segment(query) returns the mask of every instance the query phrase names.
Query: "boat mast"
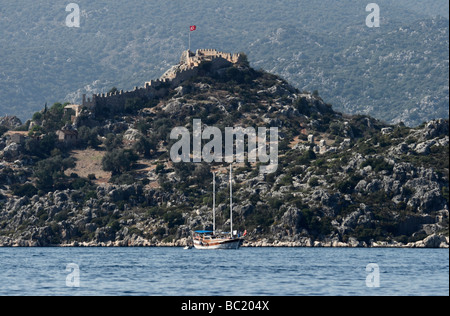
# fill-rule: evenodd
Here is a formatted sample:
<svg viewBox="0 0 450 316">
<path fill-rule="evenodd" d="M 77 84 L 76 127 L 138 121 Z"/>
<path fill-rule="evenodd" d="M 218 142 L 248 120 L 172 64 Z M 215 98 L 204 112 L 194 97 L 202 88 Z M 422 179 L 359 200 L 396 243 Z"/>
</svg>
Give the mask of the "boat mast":
<svg viewBox="0 0 450 316">
<path fill-rule="evenodd" d="M 233 226 L 232 209 L 232 166 L 230 163 L 230 231 L 231 236 L 233 236 Z"/>
<path fill-rule="evenodd" d="M 213 172 L 213 233 L 215 236 L 215 172 Z"/>
</svg>

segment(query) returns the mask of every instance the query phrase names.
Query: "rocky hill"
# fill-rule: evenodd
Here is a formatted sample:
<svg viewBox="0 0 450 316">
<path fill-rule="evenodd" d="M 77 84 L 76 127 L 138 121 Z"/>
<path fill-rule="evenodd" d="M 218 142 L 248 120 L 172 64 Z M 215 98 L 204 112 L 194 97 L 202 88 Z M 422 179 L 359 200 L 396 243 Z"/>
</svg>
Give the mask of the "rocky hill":
<svg viewBox="0 0 450 316">
<path fill-rule="evenodd" d="M 179 52 L 188 47 L 188 32 L 191 22 L 199 26 L 192 34 L 192 48 L 217 47 L 225 51 L 246 51 L 254 68 L 262 68 L 283 77 L 300 90 L 317 91 L 338 110 L 350 114 L 363 113 L 392 124 L 402 121 L 408 126 L 417 126 L 432 119 L 448 118 L 448 105 L 449 5 L 447 0 L 377 0 L 381 10 L 381 28 L 368 28 L 365 24 L 367 3 L 355 0 L 323 0 L 319 1 L 299 0 L 275 0 L 262 3 L 258 0 L 203 1 L 198 4 L 186 2 L 136 0 L 132 3 L 118 0 L 98 1 L 77 0 L 81 12 L 79 28 L 68 27 L 65 22 L 69 13 L 65 9 L 69 2 L 60 0 L 23 1 L 4 1 L 0 7 L 0 48 L 0 115 L 16 115 L 25 122 L 46 103 L 63 102 L 81 103 L 82 94 L 105 93 L 114 85 L 128 91 L 152 78 L 158 78 L 179 59 Z"/>
<path fill-rule="evenodd" d="M 351 35 L 329 36 L 306 31 L 301 27 L 280 27 L 269 35 L 252 43 L 252 50 L 256 51 L 253 57 L 256 65 L 262 65 L 273 73 L 279 74 L 302 89 L 312 90 L 319 89 L 321 95 L 341 111 L 349 114 L 364 113 L 393 124 L 403 122 L 409 126 L 417 126 L 423 122 L 432 119 L 448 117 L 448 78 L 443 74 L 448 74 L 448 19 L 439 17 L 418 20 L 413 23 L 400 25 L 386 32 L 376 32 L 368 35 L 363 29 L 353 36 L 358 39 L 349 45 L 343 38 Z M 273 55 L 268 63 L 264 53 L 268 47 Z M 412 43 L 427 43 L 418 47 L 413 47 Z M 382 110 L 389 104 L 389 111 Z"/>
<path fill-rule="evenodd" d="M 245 59 L 237 63 L 218 69 L 209 67 L 207 62 L 200 64 L 195 76 L 173 87 L 165 85 L 157 96 L 128 99 L 122 108 L 110 112 L 103 108 L 83 109 L 77 118 L 73 119 L 74 112 L 57 103 L 34 114 L 33 119 L 16 129 L 27 132 L 13 131 L 7 126 L 0 140 L 0 246 L 97 245 L 114 246 L 185 245 L 193 229 L 207 229 L 212 227 L 212 203 L 211 170 L 217 171 L 217 226 L 226 230 L 229 222 L 227 163 L 173 163 L 168 152 L 176 140 L 170 139 L 171 129 L 182 125 L 192 132 L 194 119 L 201 119 L 203 126 L 216 126 L 222 131 L 227 127 L 279 127 L 279 164 L 276 173 L 259 174 L 259 163 L 234 163 L 234 225 L 237 230 L 248 230 L 246 246 L 368 246 L 448 247 L 449 157 L 449 120 L 432 120 L 414 129 L 403 125 L 388 125 L 368 116 L 343 114 L 335 111 L 319 94 L 300 91 L 278 76 L 251 68 Z M 77 141 L 73 143 L 61 137 L 63 130 L 76 131 Z"/>
</svg>

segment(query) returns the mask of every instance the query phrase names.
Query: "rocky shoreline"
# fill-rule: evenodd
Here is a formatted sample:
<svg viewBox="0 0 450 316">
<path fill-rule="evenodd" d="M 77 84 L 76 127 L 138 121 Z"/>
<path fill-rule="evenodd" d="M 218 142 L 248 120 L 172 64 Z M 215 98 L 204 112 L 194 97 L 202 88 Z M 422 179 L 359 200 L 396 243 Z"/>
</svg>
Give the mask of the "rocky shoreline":
<svg viewBox="0 0 450 316">
<path fill-rule="evenodd" d="M 372 241 L 371 243 L 362 242 L 352 238 L 347 242 L 342 242 L 338 240 L 318 241 L 314 241 L 310 238 L 305 237 L 298 241 L 279 241 L 271 242 L 266 239 L 254 241 L 245 241 L 241 247 L 267 247 L 296 248 L 304 247 L 327 248 L 440 248 L 449 249 L 449 236 L 433 234 L 422 240 L 405 244 L 397 242 Z M 173 242 L 152 241 L 139 237 L 126 240 L 99 242 L 79 242 L 75 241 L 67 244 L 49 245 L 45 247 L 185 247 L 191 243 L 189 238 L 183 238 Z M 36 241 L 28 240 L 20 240 L 16 241 L 6 238 L 0 239 L 0 247 L 41 247 Z"/>
<path fill-rule="evenodd" d="M 81 113 L 71 128 L 78 128 L 81 143 L 75 145 L 56 138 L 64 131 L 58 127 L 66 124 L 63 105 L 57 103 L 37 114 L 33 123 L 45 132 L 45 141 L 37 142 L 24 131 L 9 131 L 0 137 L 0 246 L 44 247 L 53 246 L 132 247 L 185 246 L 190 240 L 192 231 L 211 228 L 213 223 L 211 181 L 212 172 L 217 168 L 215 216 L 219 228 L 230 228 L 229 203 L 229 174 L 225 165 L 215 166 L 205 162 L 176 164 L 170 158 L 170 126 L 191 126 L 196 118 L 205 118 L 209 126 L 278 126 L 280 139 L 278 168 L 276 172 L 265 174 L 259 173 L 258 163 L 236 163 L 233 182 L 233 215 L 234 227 L 248 230 L 245 247 L 403 247 L 448 248 L 449 198 L 449 121 L 444 119 L 432 120 L 412 129 L 400 124 L 391 127 L 369 116 L 339 114 L 318 95 L 299 91 L 277 76 L 243 66 L 229 73 L 247 82 L 242 86 L 234 84 L 235 80 L 214 74 L 202 76 L 172 90 L 153 104 L 149 116 L 137 108 L 149 101 L 143 97 L 136 109 L 118 110 L 107 115 L 98 109 Z M 95 159 L 95 167 L 85 168 Z M 30 122 L 22 128 L 29 129 Z"/>
</svg>

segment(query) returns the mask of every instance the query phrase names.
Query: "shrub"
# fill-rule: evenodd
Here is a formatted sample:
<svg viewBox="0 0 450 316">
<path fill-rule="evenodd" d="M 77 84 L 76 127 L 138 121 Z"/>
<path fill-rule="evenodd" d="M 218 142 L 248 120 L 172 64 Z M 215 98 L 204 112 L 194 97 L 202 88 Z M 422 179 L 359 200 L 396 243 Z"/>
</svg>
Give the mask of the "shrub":
<svg viewBox="0 0 450 316">
<path fill-rule="evenodd" d="M 348 179 L 337 183 L 337 189 L 341 192 L 345 194 L 349 194 L 352 193 L 352 192 L 359 181 L 363 179 L 363 177 L 359 175 L 353 175 L 348 178 Z"/>
<path fill-rule="evenodd" d="M 283 204 L 283 201 L 276 198 L 270 198 L 268 202 L 268 203 L 270 207 L 270 208 L 278 210 Z"/>
<path fill-rule="evenodd" d="M 385 170 L 391 173 L 393 169 L 393 166 L 388 163 L 382 158 L 370 158 L 361 164 L 361 168 L 363 168 L 370 165 L 375 172 L 379 172 Z"/>
<path fill-rule="evenodd" d="M 57 181 L 66 177 L 64 174 L 64 170 L 75 167 L 75 160 L 72 158 L 64 158 L 61 156 L 56 156 L 39 161 L 34 169 L 34 173 L 37 178 L 36 185 L 37 185 L 37 189 L 46 192 L 52 190 L 55 184 L 60 184 L 59 188 L 64 183 Z"/>
<path fill-rule="evenodd" d="M 302 215 L 299 223 L 299 227 L 302 227 L 308 230 L 310 234 L 319 235 L 328 235 L 332 230 L 331 219 L 327 217 L 321 217 L 317 216 L 319 210 L 306 208 L 301 210 Z"/>
<path fill-rule="evenodd" d="M 110 183 L 121 184 L 125 184 L 129 185 L 135 183 L 135 178 L 132 174 L 128 173 L 123 173 L 123 174 L 112 176 L 110 180 Z"/>
<path fill-rule="evenodd" d="M 269 173 L 271 174 L 266 174 L 265 177 L 266 182 L 269 184 L 273 184 L 275 182 L 276 174 L 274 173 Z"/>
<path fill-rule="evenodd" d="M 36 156 L 41 158 L 45 158 L 51 155 L 51 153 L 55 148 L 57 141 L 57 137 L 55 133 L 48 133 L 41 138 L 43 139 L 32 138 L 28 139 L 25 143 L 25 149 L 29 155 Z"/>
<path fill-rule="evenodd" d="M 134 113 L 138 111 L 144 107 L 145 102 L 143 99 L 139 98 L 134 98 L 130 99 L 127 99 L 125 102 L 124 108 L 124 112 L 130 114 Z"/>
<path fill-rule="evenodd" d="M 163 215 L 163 219 L 168 223 L 168 227 L 169 229 L 182 224 L 184 223 L 184 220 L 181 212 L 179 211 L 168 211 Z"/>
<path fill-rule="evenodd" d="M 122 136 L 121 134 L 117 135 L 113 134 L 114 133 L 109 133 L 106 135 L 106 139 L 104 142 L 105 148 L 106 146 L 107 151 L 111 151 L 114 149 L 122 146 L 122 140 L 123 142 Z"/>
<path fill-rule="evenodd" d="M 143 156 L 149 158 L 150 156 L 150 152 L 156 150 L 157 148 L 157 143 L 152 139 L 144 136 L 140 136 L 133 146 L 133 148 L 136 152 L 145 155 Z"/>
<path fill-rule="evenodd" d="M 80 146 L 85 147 L 89 146 L 93 148 L 97 148 L 100 144 L 101 143 L 98 138 L 98 128 L 94 128 L 92 129 L 88 127 L 84 126 L 81 126 L 78 130 L 78 141 Z"/>
<path fill-rule="evenodd" d="M 315 187 L 319 185 L 319 179 L 316 177 L 311 177 L 308 183 L 310 185 L 308 186 Z"/>
<path fill-rule="evenodd" d="M 313 150 L 310 149 L 310 150 L 305 151 L 303 154 L 296 159 L 296 164 L 301 165 L 306 165 L 310 164 L 311 160 L 313 160 L 317 158 L 317 157 Z"/>
<path fill-rule="evenodd" d="M 69 214 L 68 210 L 63 210 L 65 211 L 61 211 L 56 214 L 54 218 L 55 222 L 60 222 L 68 219 L 68 212 Z"/>
<path fill-rule="evenodd" d="M 14 195 L 22 197 L 23 196 L 31 197 L 37 194 L 38 191 L 35 186 L 30 183 L 27 183 L 23 185 L 19 185 L 17 184 L 12 186 L 12 190 Z"/>
<path fill-rule="evenodd" d="M 8 132 L 8 128 L 6 128 L 6 127 L 2 125 L 1 127 L 0 125 L 0 138 L 7 130 Z"/>
<path fill-rule="evenodd" d="M 131 170 L 133 164 L 137 161 L 138 157 L 132 150 L 126 149 L 127 150 L 121 149 L 114 149 L 113 151 L 109 152 L 103 157 L 102 162 L 102 166 L 104 171 L 111 171 L 113 175 L 117 175 L 127 171 Z"/>
<path fill-rule="evenodd" d="M 165 164 L 158 163 L 155 169 L 155 173 L 157 174 L 164 173 L 165 166 L 163 165 Z"/>
<path fill-rule="evenodd" d="M 111 234 L 112 233 L 116 234 L 115 233 L 120 230 L 121 226 L 118 220 L 113 220 L 106 226 L 110 227 L 111 230 Z"/>
<path fill-rule="evenodd" d="M 295 101 L 294 106 L 300 113 L 306 115 L 310 115 L 310 108 L 308 100 L 304 97 L 300 97 L 302 98 L 299 98 Z"/>
<path fill-rule="evenodd" d="M 77 178 L 71 182 L 70 187 L 75 190 L 78 190 L 82 188 L 87 184 L 87 180 L 86 180 L 83 178 Z"/>
<path fill-rule="evenodd" d="M 442 195 L 445 199 L 447 203 L 448 206 L 449 202 L 449 190 L 448 186 L 443 186 L 442 189 Z"/>
</svg>

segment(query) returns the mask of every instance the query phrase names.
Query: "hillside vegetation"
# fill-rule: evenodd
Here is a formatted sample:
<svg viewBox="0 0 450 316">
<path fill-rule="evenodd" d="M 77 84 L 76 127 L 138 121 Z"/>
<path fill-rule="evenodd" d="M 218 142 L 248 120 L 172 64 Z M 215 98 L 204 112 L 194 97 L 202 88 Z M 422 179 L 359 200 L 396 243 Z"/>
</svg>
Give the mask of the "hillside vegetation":
<svg viewBox="0 0 450 316">
<path fill-rule="evenodd" d="M 246 51 L 254 68 L 263 68 L 286 79 L 297 89 L 312 91 L 317 90 L 336 110 L 351 114 L 366 114 L 389 123 L 403 122 L 408 126 L 417 126 L 432 119 L 448 118 L 448 46 L 448 0 L 401 1 L 377 0 L 381 10 L 381 26 L 377 29 L 366 27 L 365 3 L 352 0 L 291 1 L 281 0 L 263 2 L 254 0 L 244 1 L 198 1 L 194 2 L 136 0 L 131 2 L 117 1 L 76 1 L 81 10 L 81 28 L 70 28 L 65 26 L 67 1 L 40 0 L 5 1 L 0 8 L 0 48 L 0 110 L 2 114 L 18 115 L 24 122 L 47 103 L 64 102 L 80 102 L 83 93 L 105 93 L 114 86 L 129 90 L 153 78 L 157 78 L 179 59 L 179 53 L 188 47 L 188 26 L 194 24 L 199 27 L 192 34 L 192 48 L 220 47 L 221 50 L 233 52 Z"/>
<path fill-rule="evenodd" d="M 223 132 L 225 127 L 279 127 L 279 166 L 275 173 L 259 174 L 259 163 L 234 164 L 234 224 L 237 230 L 248 230 L 247 245 L 279 244 L 303 246 L 340 245 L 362 246 L 391 245 L 438 247 L 448 245 L 449 120 L 433 120 L 413 129 L 402 124 L 388 125 L 369 116 L 343 114 L 336 111 L 316 92 L 300 91 L 278 76 L 261 70 L 254 70 L 245 60 L 239 64 L 217 71 L 210 71 L 207 64 L 201 64 L 199 75 L 173 88 L 165 87 L 167 93 L 156 99 L 138 98 L 128 100 L 120 113 L 85 109 L 77 122 L 79 143 L 75 146 L 66 146 L 57 140 L 55 132 L 68 123 L 72 113 L 63 110 L 63 104 L 57 103 L 32 115 L 34 128 L 24 125 L 16 129 L 29 129 L 28 138 L 21 144 L 12 143 L 8 131 L 1 137 L 0 200 L 0 245 L 42 246 L 59 244 L 131 246 L 186 243 L 193 229 L 210 229 L 212 224 L 212 170 L 217 171 L 217 225 L 226 231 L 229 227 L 228 164 L 216 163 L 172 163 L 168 152 L 175 141 L 169 138 L 173 127 L 183 126 L 192 131 L 194 119 L 200 119 L 205 126 L 216 126 Z M 86 166 L 86 152 L 91 154 L 93 165 L 101 158 L 102 170 L 78 171 L 81 166 Z"/>
</svg>

